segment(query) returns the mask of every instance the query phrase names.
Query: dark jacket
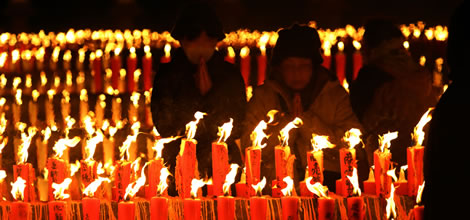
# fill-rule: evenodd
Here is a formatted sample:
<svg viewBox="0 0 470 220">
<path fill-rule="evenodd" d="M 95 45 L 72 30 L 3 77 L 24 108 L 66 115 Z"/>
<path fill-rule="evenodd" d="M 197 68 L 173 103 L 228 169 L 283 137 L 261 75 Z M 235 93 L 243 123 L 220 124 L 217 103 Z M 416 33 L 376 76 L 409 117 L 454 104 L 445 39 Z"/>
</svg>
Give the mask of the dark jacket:
<svg viewBox="0 0 470 220">
<path fill-rule="evenodd" d="M 389 131 L 393 132 L 398 131 L 398 138 L 391 142 L 392 160 L 400 165 L 406 164 L 406 148 L 412 145 L 411 134 L 414 128 L 423 114 L 436 103 L 438 95 L 433 92 L 431 74 L 412 60 L 408 53 L 401 45 L 401 40 L 396 39 L 383 42 L 382 45 L 375 49 L 372 56 L 367 57 L 366 63 L 360 71 L 356 80 L 351 84 L 350 91 L 351 104 L 354 110 L 365 130 L 366 148 L 370 164 L 372 160 L 373 151 L 377 149 L 378 145 L 378 135 L 383 135 Z"/>
<path fill-rule="evenodd" d="M 161 65 L 155 77 L 152 96 L 152 101 L 151 105 L 154 124 L 163 137 L 185 134 L 185 125 L 189 122 L 194 120 L 194 114 L 197 110 L 208 114 L 199 122 L 195 138 L 198 142 L 197 148 L 197 152 L 200 174 L 211 176 L 211 143 L 217 139 L 218 126 L 219 126 L 233 118 L 234 127 L 231 135 L 227 142 L 229 147 L 229 157 L 231 161 L 241 164 L 240 151 L 233 141 L 240 136 L 240 125 L 244 116 L 246 104 L 246 97 L 244 83 L 239 71 L 236 67 L 229 63 L 224 61 L 223 57 L 217 50 L 207 63 L 207 67 L 212 83 L 212 89 L 203 97 L 196 86 L 194 75 L 198 69 L 197 65 L 190 63 L 182 49 L 178 48 L 175 52 L 170 63 Z M 165 161 L 173 167 L 175 164 L 175 158 L 179 151 L 179 141 L 166 145 L 163 154 Z"/>
<path fill-rule="evenodd" d="M 343 147 L 340 141 L 346 131 L 352 128 L 360 128 L 360 124 L 353 112 L 350 105 L 348 94 L 331 73 L 323 67 L 318 65 L 315 69 L 310 83 L 301 93 L 302 103 L 304 111 L 300 117 L 303 121 L 303 125 L 291 131 L 289 141 L 291 153 L 295 153 L 296 159 L 295 177 L 296 181 L 303 179 L 307 164 L 306 153 L 312 150 L 311 141 L 312 133 L 329 136 L 331 142 L 337 145 L 335 148 L 324 150 L 324 166 L 325 170 L 331 171 L 339 173 L 339 148 Z M 278 136 L 281 129 L 289 122 L 294 119 L 292 112 L 293 100 L 293 92 L 284 85 L 278 74 L 273 74 L 272 79 L 256 89 L 253 97 L 248 104 L 242 139 L 242 152 L 251 145 L 249 135 L 261 120 L 265 120 L 266 113 L 273 109 L 280 111 L 276 116 L 279 123 L 274 126 L 268 126 L 268 130 L 266 133 L 270 135 L 267 146 L 262 150 L 262 175 L 267 177 L 268 183 L 275 179 L 274 160 L 274 147 L 279 144 Z"/>
</svg>

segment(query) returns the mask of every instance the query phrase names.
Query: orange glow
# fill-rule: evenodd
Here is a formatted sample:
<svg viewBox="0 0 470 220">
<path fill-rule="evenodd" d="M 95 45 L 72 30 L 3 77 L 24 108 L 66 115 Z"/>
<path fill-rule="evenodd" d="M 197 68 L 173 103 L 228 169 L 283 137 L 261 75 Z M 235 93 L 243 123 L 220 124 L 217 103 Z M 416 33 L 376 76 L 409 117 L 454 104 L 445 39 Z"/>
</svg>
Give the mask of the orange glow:
<svg viewBox="0 0 470 220">
<path fill-rule="evenodd" d="M 432 115 L 428 113 L 435 108 L 429 108 L 424 114 L 414 129 L 414 131 L 412 135 L 412 138 L 415 143 L 415 146 L 422 146 L 422 144 L 424 140 L 425 134 L 423 130 L 424 126 L 432 119 Z"/>
<path fill-rule="evenodd" d="M 337 45 L 338 49 L 339 52 L 343 52 L 344 50 L 344 43 L 341 41 L 339 41 Z"/>
<path fill-rule="evenodd" d="M 12 183 L 11 184 L 12 187 L 11 192 L 12 195 L 15 200 L 23 200 L 24 198 L 24 190 L 26 186 L 26 181 L 20 177 L 18 175 L 16 182 Z"/>
<path fill-rule="evenodd" d="M 225 122 L 222 126 L 218 127 L 218 134 L 219 138 L 217 142 L 219 143 L 226 142 L 226 141 L 230 135 L 233 127 L 233 120 L 234 119 L 230 118 L 230 121 L 226 123 Z"/>
<path fill-rule="evenodd" d="M 336 146 L 330 142 L 329 143 L 328 136 L 324 136 L 313 134 L 312 135 L 311 143 L 312 145 L 314 153 L 316 151 L 320 151 L 323 149 L 328 148 L 332 148 Z"/>
<path fill-rule="evenodd" d="M 28 135 L 25 133 L 21 133 L 21 137 L 22 143 L 19 145 L 18 150 L 18 162 L 16 163 L 21 164 L 26 163 L 26 162 L 28 158 L 28 150 L 31 144 L 32 139 L 35 135 L 37 133 L 37 129 L 34 127 L 29 127 L 28 130 Z"/>
<path fill-rule="evenodd" d="M 245 57 L 249 56 L 250 52 L 250 50 L 248 46 L 243 47 L 240 51 L 240 57 L 243 58 L 247 58 Z"/>
<path fill-rule="evenodd" d="M 70 195 L 65 193 L 65 190 L 68 189 L 69 186 L 72 181 L 72 179 L 70 178 L 66 178 L 63 182 L 59 184 L 57 183 L 52 183 L 53 193 L 55 199 L 57 200 L 61 200 L 65 199 L 70 198 Z"/>
<path fill-rule="evenodd" d="M 80 169 L 81 165 L 79 160 L 76 160 L 75 163 L 71 163 L 70 166 L 70 176 L 74 176 L 76 172 L 78 172 Z"/>
<path fill-rule="evenodd" d="M 68 148 L 66 147 L 75 147 L 80 141 L 80 137 L 77 136 L 72 139 L 60 139 L 54 144 L 53 148 L 52 148 L 55 153 L 54 157 L 59 158 L 60 158 L 63 156 L 63 152 Z"/>
<path fill-rule="evenodd" d="M 171 45 L 168 43 L 166 43 L 164 47 L 164 55 L 167 59 L 168 58 L 171 56 Z"/>
<path fill-rule="evenodd" d="M 234 50 L 232 46 L 228 46 L 230 47 L 227 47 L 227 55 L 231 58 L 235 58 L 236 55 Z"/>
<path fill-rule="evenodd" d="M 386 134 L 385 134 L 382 136 L 379 135 L 379 148 L 381 152 L 389 152 L 389 149 L 391 145 L 391 141 L 397 138 L 398 137 L 398 133 L 397 131 L 395 132 L 389 132 Z"/>
<path fill-rule="evenodd" d="M 343 136 L 343 141 L 347 142 L 349 146 L 349 149 L 354 149 L 354 148 L 357 144 L 362 143 L 362 139 L 360 137 L 362 134 L 360 130 L 356 128 L 351 128 L 350 130 L 346 131 L 344 138 Z M 363 146 L 364 148 L 364 143 Z"/>
</svg>

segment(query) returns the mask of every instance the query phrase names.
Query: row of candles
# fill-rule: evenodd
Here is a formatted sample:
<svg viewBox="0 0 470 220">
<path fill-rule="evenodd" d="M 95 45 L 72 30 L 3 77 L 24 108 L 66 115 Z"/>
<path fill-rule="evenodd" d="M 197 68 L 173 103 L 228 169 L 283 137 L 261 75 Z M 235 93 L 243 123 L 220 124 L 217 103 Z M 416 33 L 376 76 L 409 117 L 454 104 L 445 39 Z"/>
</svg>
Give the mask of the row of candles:
<svg viewBox="0 0 470 220">
<path fill-rule="evenodd" d="M 135 214 L 135 203 L 131 200 L 143 190 L 145 195 L 150 201 L 150 211 L 151 219 L 167 219 L 168 213 L 167 178 L 170 174 L 162 158 L 163 145 L 182 137 L 161 138 L 155 128 L 151 134 L 154 138 L 151 146 L 155 153 L 141 169 L 135 151 L 141 122 L 132 122 L 131 132 L 119 148 L 120 160 L 113 163 L 112 159 L 106 161 L 107 172 L 93 157 L 97 145 L 102 142 L 113 145 L 113 138 L 108 134 L 116 132 L 117 127 L 107 126 L 97 127 L 92 118 L 88 116 L 83 122 L 87 135 L 85 142 L 83 159 L 73 164 L 68 163 L 67 149 L 76 146 L 80 141 L 80 137 L 69 137 L 67 128 L 64 137 L 53 144 L 54 155 L 46 160 L 47 180 L 47 195 L 50 219 L 67 219 L 67 201 L 70 201 L 70 185 L 76 172 L 80 171 L 83 199 L 82 197 L 83 214 L 88 219 L 100 219 L 100 199 L 104 189 L 103 183 L 113 182 L 112 199 L 118 202 L 118 219 L 133 219 Z M 408 177 L 406 181 L 403 167 L 397 180 L 392 164 L 390 151 L 391 141 L 398 136 L 398 132 L 390 132 L 379 137 L 380 146 L 374 154 L 374 168 L 364 186 L 364 193 L 386 198 L 387 204 L 387 218 L 396 218 L 394 194 L 416 196 L 418 205 L 424 185 L 423 172 L 423 153 L 424 125 L 431 120 L 430 108 L 423 116 L 412 134 L 416 145 L 408 148 Z M 201 187 L 209 182 L 200 179 L 197 173 L 196 142 L 194 138 L 198 122 L 203 119 L 205 113 L 195 112 L 195 120 L 186 124 L 186 137 L 182 139 L 174 175 L 179 195 L 183 199 L 184 215 L 185 219 L 201 219 Z M 26 125 L 19 122 L 18 129 L 21 135 L 19 144 L 15 144 L 15 156 L 17 164 L 13 166 L 13 178 L 11 193 L 15 201 L 11 203 L 10 217 L 14 219 L 27 219 L 31 212 L 30 202 L 38 201 L 35 195 L 36 178 L 33 165 L 27 162 L 29 148 L 34 136 L 40 133 L 44 136 L 39 142 L 45 144 L 49 139 L 52 127 L 40 132 L 36 127 L 30 126 L 26 131 Z M 250 199 L 250 214 L 252 219 L 266 219 L 267 197 L 260 195 L 267 181 L 261 175 L 261 151 L 267 144 L 263 142 L 267 136 L 265 130 L 273 123 L 277 111 L 273 110 L 268 113 L 269 120 L 260 122 L 251 134 L 252 144 L 246 150 L 245 166 L 240 182 L 236 184 L 236 196 Z M 219 127 L 219 139 L 213 142 L 212 146 L 213 170 L 212 182 L 208 187 L 208 194 L 217 198 L 218 219 L 234 219 L 235 211 L 235 198 L 231 196 L 230 186 L 234 183 L 240 165 L 228 164 L 228 150 L 225 142 L 230 135 L 233 120 Z M 279 145 L 275 147 L 275 165 L 276 178 L 273 182 L 272 196 L 281 198 L 282 212 L 283 219 L 298 219 L 298 211 L 300 198 L 293 189 L 292 162 L 294 158 L 290 152 L 289 141 L 289 131 L 302 125 L 302 120 L 298 117 L 281 129 L 279 136 Z M 364 203 L 358 181 L 355 147 L 361 146 L 361 131 L 353 128 L 347 131 L 343 140 L 349 147 L 340 149 L 341 177 L 337 182 L 336 193 L 347 198 L 349 219 L 364 219 Z M 328 195 L 328 190 L 323 184 L 323 154 L 322 149 L 336 147 L 328 141 L 328 136 L 312 134 L 312 151 L 307 153 L 308 162 L 306 179 L 300 183 L 300 195 L 309 197 L 315 195 L 318 199 L 318 219 L 333 219 L 335 211 L 335 200 Z M 417 206 L 413 211 L 416 218 L 422 217 L 423 206 Z M 66 127 L 71 128 L 76 121 L 68 117 Z M 8 140 L 2 135 L 0 148 L 5 147 Z M 6 128 L 6 122 L 3 118 L 0 130 L 3 134 Z M 2 171 L 0 176 L 5 179 L 6 173 Z M 149 175 L 144 175 L 147 168 Z"/>
</svg>

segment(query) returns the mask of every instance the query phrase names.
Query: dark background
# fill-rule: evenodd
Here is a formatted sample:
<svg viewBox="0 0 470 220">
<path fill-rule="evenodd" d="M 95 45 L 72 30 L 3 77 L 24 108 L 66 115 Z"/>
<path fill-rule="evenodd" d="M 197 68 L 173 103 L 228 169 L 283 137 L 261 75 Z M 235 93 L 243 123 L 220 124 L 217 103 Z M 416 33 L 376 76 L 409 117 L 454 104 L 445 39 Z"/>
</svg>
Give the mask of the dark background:
<svg viewBox="0 0 470 220">
<path fill-rule="evenodd" d="M 417 0 L 394 0 L 388 1 L 370 0 L 349 1 L 345 0 L 210 0 L 209 2 L 216 10 L 224 25 L 225 32 L 243 28 L 266 30 L 276 30 L 281 27 L 288 26 L 294 22 L 305 23 L 311 20 L 317 21 L 318 26 L 322 28 L 332 28 L 343 27 L 347 24 L 351 24 L 357 27 L 364 24 L 368 19 L 376 17 L 387 18 L 398 24 L 414 23 L 419 20 L 424 21 L 427 25 L 434 26 L 439 24 L 446 25 L 453 10 L 462 0 L 433 1 Z M 70 28 L 80 29 L 84 28 L 97 29 L 136 29 L 149 28 L 156 31 L 171 30 L 172 26 L 180 8 L 186 3 L 191 1 L 171 0 L 0 0 L 0 32 L 36 32 L 42 29 L 46 31 L 66 31 Z"/>
</svg>

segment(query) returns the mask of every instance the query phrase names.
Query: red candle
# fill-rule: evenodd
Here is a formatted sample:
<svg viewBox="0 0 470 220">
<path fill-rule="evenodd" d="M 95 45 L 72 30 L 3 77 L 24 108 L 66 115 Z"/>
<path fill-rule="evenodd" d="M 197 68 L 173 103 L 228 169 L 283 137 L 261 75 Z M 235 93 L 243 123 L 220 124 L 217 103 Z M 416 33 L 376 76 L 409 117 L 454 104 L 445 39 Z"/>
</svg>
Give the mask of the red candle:
<svg viewBox="0 0 470 220">
<path fill-rule="evenodd" d="M 321 151 L 313 151 L 311 152 L 307 152 L 308 173 L 312 178 L 312 184 L 316 182 L 323 184 L 323 152 Z"/>
<path fill-rule="evenodd" d="M 357 79 L 358 75 L 359 72 L 362 67 L 362 55 L 360 51 L 357 51 L 353 53 L 353 80 Z"/>
<path fill-rule="evenodd" d="M 213 186 L 213 193 L 212 195 L 216 196 L 220 196 L 224 195 L 223 189 L 223 185 L 225 181 L 226 176 L 229 171 L 228 153 L 228 149 L 227 144 L 223 142 L 219 143 L 220 142 L 213 142 L 212 145 L 212 158 L 215 158 L 212 160 L 213 178 L 212 176 Z"/>
<path fill-rule="evenodd" d="M 201 219 L 201 200 L 197 198 L 195 199 L 189 198 L 185 198 L 183 202 L 184 211 L 183 209 L 184 219 L 187 220 L 197 220 Z"/>
<path fill-rule="evenodd" d="M 300 195 L 302 196 L 309 197 L 313 197 L 314 195 L 313 193 L 309 191 L 306 185 L 306 180 L 299 182 L 300 188 L 299 186 L 300 190 Z"/>
<path fill-rule="evenodd" d="M 31 204 L 29 203 L 24 202 L 20 201 L 16 201 L 11 203 L 11 207 L 9 219 L 12 220 L 28 220 L 32 218 L 32 213 Z"/>
<path fill-rule="evenodd" d="M 48 187 L 49 201 L 55 200 L 54 199 L 53 191 L 52 184 L 53 183 L 62 183 L 68 175 L 68 174 L 65 161 L 61 159 L 53 158 L 48 158 L 47 163 L 47 168 L 49 173 L 48 180 Z"/>
<path fill-rule="evenodd" d="M 111 59 L 111 68 L 112 72 L 111 81 L 113 89 L 119 89 L 120 70 L 121 68 L 121 58 L 119 55 L 121 48 L 116 48 L 114 51 L 114 55 Z"/>
<path fill-rule="evenodd" d="M 351 149 L 343 148 L 341 149 L 340 150 L 340 156 L 341 178 L 341 191 L 343 196 L 347 197 L 352 196 L 354 188 L 351 183 L 348 179 L 347 176 L 352 176 L 353 168 L 357 168 L 356 159 L 356 153 L 355 149 Z"/>
<path fill-rule="evenodd" d="M 257 84 L 258 86 L 263 84 L 265 80 L 266 76 L 267 56 L 266 58 L 265 46 L 264 49 L 264 51 L 262 47 L 261 50 L 261 56 L 260 54 L 257 58 L 258 66 L 258 71 Z"/>
<path fill-rule="evenodd" d="M 335 54 L 336 68 L 336 72 L 339 82 L 343 82 L 344 81 L 346 76 L 345 74 L 346 58 L 344 52 L 343 54 L 344 44 L 343 42 L 338 42 L 338 51 L 336 55 Z"/>
<path fill-rule="evenodd" d="M 128 186 L 131 182 L 131 163 L 127 161 L 123 161 L 119 163 L 118 164 L 116 168 L 115 188 L 116 193 L 114 199 L 114 201 L 121 201 L 124 199 L 125 191 Z"/>
<path fill-rule="evenodd" d="M 407 153 L 408 175 L 408 190 L 409 196 L 416 196 L 420 184 L 424 181 L 423 171 L 423 167 L 424 147 L 422 146 L 416 146 L 412 147 L 407 148 Z"/>
<path fill-rule="evenodd" d="M 135 219 L 135 203 L 132 201 L 129 201 L 125 202 L 119 202 L 118 205 L 118 220 L 131 220 Z"/>
<path fill-rule="evenodd" d="M 276 179 L 278 184 L 277 188 L 283 188 L 287 185 L 282 181 L 287 175 L 288 177 L 287 168 L 287 158 L 288 160 L 286 153 L 285 147 L 280 146 L 276 146 L 275 149 L 275 161 Z"/>
<path fill-rule="evenodd" d="M 245 198 L 249 198 L 249 192 L 248 188 L 249 189 L 246 183 L 244 181 L 243 183 L 239 183 L 235 184 L 236 190 L 236 196 L 238 197 Z"/>
<path fill-rule="evenodd" d="M 415 206 L 415 208 L 413 210 L 414 219 L 417 220 L 423 220 L 424 218 L 424 206 Z"/>
<path fill-rule="evenodd" d="M 232 64 L 235 64 L 235 55 L 236 57 L 233 47 L 229 46 L 228 48 L 227 46 L 227 54 L 224 59 L 227 63 L 228 62 Z"/>
<path fill-rule="evenodd" d="M 257 184 L 260 180 L 261 153 L 261 149 L 259 148 L 254 148 L 250 147 L 246 149 L 246 175 L 247 185 L 249 186 Z M 249 190 L 249 195 L 253 195 L 256 193 L 255 192 L 251 187 L 247 190 Z"/>
<path fill-rule="evenodd" d="M 164 47 L 164 57 L 163 55 L 160 59 L 160 63 L 169 63 L 171 60 L 171 45 L 168 43 L 166 43 Z"/>
<path fill-rule="evenodd" d="M 95 87 L 95 93 L 100 93 L 103 91 L 102 72 L 102 64 L 101 60 L 102 52 L 101 50 L 97 50 L 95 54 L 94 53 L 94 58 L 92 63 L 94 72 L 93 79 L 95 83 L 94 85 Z"/>
<path fill-rule="evenodd" d="M 92 198 L 86 197 L 82 199 L 83 218 L 89 220 L 99 220 L 100 218 L 100 200 L 96 198 Z"/>
<path fill-rule="evenodd" d="M 143 79 L 144 92 L 145 91 L 149 91 L 152 86 L 153 83 L 152 78 L 152 56 L 150 52 L 150 48 L 148 45 L 144 47 L 145 55 L 142 59 Z"/>
<path fill-rule="evenodd" d="M 285 220 L 295 220 L 299 219 L 298 209 L 300 198 L 296 196 L 286 196 L 288 197 L 283 197 L 281 198 L 282 212 L 282 219 Z"/>
<path fill-rule="evenodd" d="M 136 71 L 137 67 L 137 58 L 135 52 L 135 48 L 133 47 L 131 48 L 130 49 L 130 53 L 128 58 L 127 59 L 127 82 L 128 84 L 127 91 L 130 92 L 130 93 L 135 91 L 136 90 L 135 85 L 134 72 Z"/>
<path fill-rule="evenodd" d="M 81 160 L 80 163 L 80 171 L 82 184 L 84 187 L 85 188 L 96 179 L 97 179 L 98 175 L 97 174 L 97 170 L 98 164 L 94 161 L 89 161 Z"/>
<path fill-rule="evenodd" d="M 250 200 L 250 212 L 251 220 L 266 220 L 267 214 L 267 202 L 266 198 L 262 197 L 256 197 L 258 196 L 254 197 L 251 197 Z"/>
<path fill-rule="evenodd" d="M 360 220 L 364 219 L 365 215 L 364 204 L 363 198 L 361 197 L 350 197 L 348 198 L 347 199 L 347 207 L 348 219 L 351 220 Z"/>
<path fill-rule="evenodd" d="M 153 197 L 157 195 L 157 188 L 159 184 L 160 180 L 160 172 L 163 167 L 163 159 L 159 158 L 151 161 L 150 162 L 148 166 L 148 170 L 149 188 L 149 194 L 147 198 L 149 198 Z"/>
<path fill-rule="evenodd" d="M 150 220 L 167 220 L 168 218 L 168 198 L 164 197 L 154 196 L 156 197 L 152 197 L 150 201 Z"/>
<path fill-rule="evenodd" d="M 28 163 L 23 163 L 25 164 L 13 165 L 14 181 L 16 181 L 18 177 L 20 177 L 24 180 L 26 181 L 26 187 L 24 191 L 24 197 L 23 201 L 27 202 L 31 202 L 36 200 L 35 196 L 35 192 L 34 183 L 36 178 L 34 167 L 33 169 L 32 164 Z"/>
<path fill-rule="evenodd" d="M 335 200 L 330 198 L 318 198 L 318 219 L 321 220 L 331 220 L 335 219 Z"/>
<path fill-rule="evenodd" d="M 327 40 L 326 39 L 323 43 L 322 47 L 323 51 L 323 61 L 322 66 L 326 68 L 326 69 L 330 69 L 331 65 L 331 52 L 330 47 L 331 49 L 331 43 Z"/>
<path fill-rule="evenodd" d="M 389 194 L 390 189 L 390 185 L 392 181 L 391 177 L 387 175 L 387 171 L 390 170 L 391 166 L 391 154 L 388 152 L 381 152 L 378 150 L 374 152 L 374 165 L 375 167 L 374 171 L 376 186 L 376 194 L 377 196 L 381 195 L 385 196 Z"/>
<path fill-rule="evenodd" d="M 376 194 L 376 187 L 374 173 L 372 169 L 370 171 L 368 180 L 367 180 L 363 182 L 364 188 L 364 192 L 365 194 L 374 195 Z"/>
<path fill-rule="evenodd" d="M 191 195 L 191 182 L 195 177 L 195 173 L 197 169 L 196 164 L 196 147 L 197 141 L 193 139 L 183 139 L 181 142 L 181 149 L 183 149 L 180 162 L 181 164 L 181 188 L 182 192 L 181 195 L 185 198 L 189 198 Z"/>
<path fill-rule="evenodd" d="M 67 203 L 64 201 L 49 201 L 48 204 L 49 216 L 49 220 L 61 220 L 68 219 Z"/>
<path fill-rule="evenodd" d="M 240 65 L 241 73 L 245 83 L 245 86 L 249 86 L 250 84 L 251 63 L 251 56 L 249 55 L 250 51 L 248 47 L 246 46 L 242 48 L 240 52 L 240 58 L 241 56 Z"/>
<path fill-rule="evenodd" d="M 219 196 L 217 199 L 217 207 L 218 219 L 231 220 L 235 219 L 235 201 L 234 197 L 228 196 Z"/>
</svg>

